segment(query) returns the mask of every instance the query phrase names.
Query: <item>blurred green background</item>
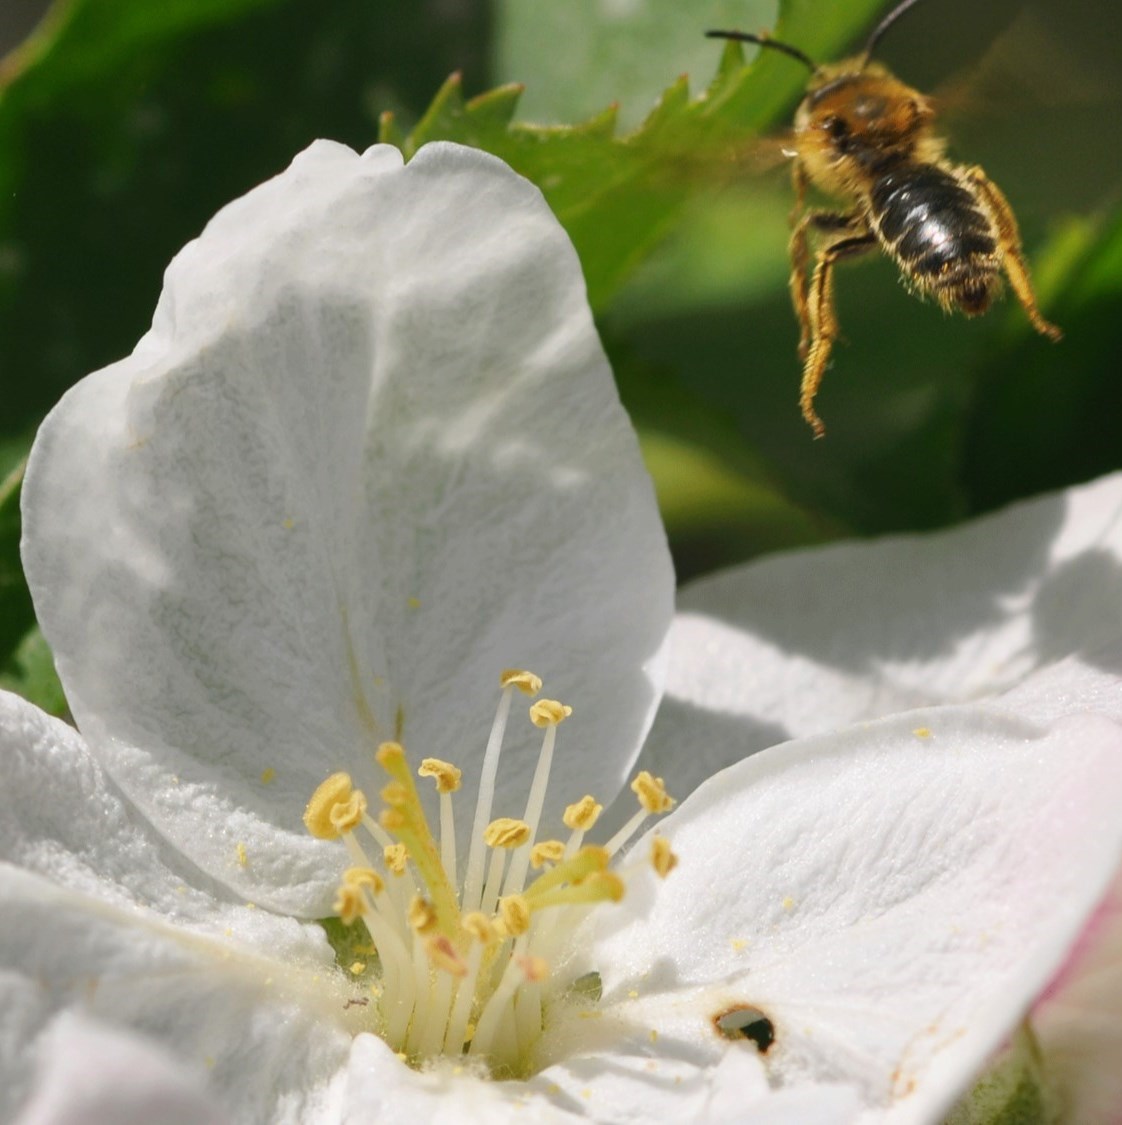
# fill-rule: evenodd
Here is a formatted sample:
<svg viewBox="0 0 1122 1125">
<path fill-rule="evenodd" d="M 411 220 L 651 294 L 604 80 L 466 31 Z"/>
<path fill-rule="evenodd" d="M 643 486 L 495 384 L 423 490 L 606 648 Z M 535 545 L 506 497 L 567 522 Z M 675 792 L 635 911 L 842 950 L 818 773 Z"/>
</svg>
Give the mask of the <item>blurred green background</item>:
<svg viewBox="0 0 1122 1125">
<path fill-rule="evenodd" d="M 894 26 L 878 55 L 908 82 L 944 97 L 952 157 L 985 166 L 1016 208 L 1046 314 L 1067 332 L 1059 346 L 1037 337 L 1009 300 L 978 321 L 950 318 L 906 295 L 891 264 L 881 259 L 838 271 L 838 305 L 844 334 L 818 401 L 829 434 L 816 443 L 797 412 L 796 328 L 786 295 L 787 169 L 762 167 L 753 138 L 783 128 L 807 74 L 775 51 L 760 59 L 701 37 L 707 26 L 772 29 L 817 59 L 835 59 L 857 44 L 886 6 L 866 0 L 402 0 L 78 0 L 52 5 L 6 0 L 0 19 L 0 211 L 0 681 L 61 710 L 17 562 L 19 467 L 38 422 L 71 382 L 128 352 L 147 327 L 167 262 L 219 207 L 279 170 L 314 137 L 325 136 L 362 148 L 384 135 L 409 151 L 428 138 L 452 138 L 490 148 L 540 184 L 580 251 L 596 315 L 627 406 L 639 426 L 682 578 L 770 551 L 847 535 L 939 527 L 1008 501 L 1122 467 L 1122 390 L 1116 366 L 1122 351 L 1122 55 L 1122 10 L 1111 0 L 1050 4 L 926 0 Z"/>
</svg>

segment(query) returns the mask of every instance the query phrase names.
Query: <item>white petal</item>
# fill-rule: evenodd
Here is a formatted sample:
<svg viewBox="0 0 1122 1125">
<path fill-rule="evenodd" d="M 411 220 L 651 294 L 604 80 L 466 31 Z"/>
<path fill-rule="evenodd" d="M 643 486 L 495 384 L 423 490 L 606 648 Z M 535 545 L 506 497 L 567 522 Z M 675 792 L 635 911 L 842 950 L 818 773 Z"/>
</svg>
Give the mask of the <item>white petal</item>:
<svg viewBox="0 0 1122 1125">
<path fill-rule="evenodd" d="M 869 1109 L 897 1105 L 901 1120 L 937 1120 L 1019 1020 L 1056 969 L 1107 885 L 1122 856 L 1122 727 L 1094 715 L 1071 716 L 1043 729 L 993 707 L 942 707 L 790 744 L 752 757 L 708 781 L 662 826 L 681 862 L 666 881 L 636 899 L 594 951 L 612 1012 L 657 1029 L 660 1037 L 715 1057 L 723 1044 L 710 1019 L 730 1007 L 755 1007 L 773 1022 L 776 1038 L 764 1059 L 781 1080 L 856 1083 Z"/>
<path fill-rule="evenodd" d="M 53 883 L 118 906 L 151 911 L 159 920 L 266 950 L 274 956 L 320 966 L 334 961 L 321 928 L 247 907 L 244 903 L 232 901 L 226 888 L 207 879 L 151 829 L 121 797 L 74 728 L 47 715 L 18 696 L 0 690 L 0 859 L 41 875 Z M 229 856 L 231 866 L 240 862 L 236 851 Z"/>
<path fill-rule="evenodd" d="M 666 698 L 644 753 L 644 764 L 682 794 L 717 770 L 769 745 L 919 706 L 967 701 L 1000 694 L 1038 670 L 1077 652 L 1090 664 L 1094 653 L 1122 638 L 1122 473 L 1092 484 L 1025 502 L 949 531 L 842 544 L 770 557 L 695 583 L 683 590 L 671 635 Z M 678 751 L 685 739 L 691 747 L 688 756 Z"/>
<path fill-rule="evenodd" d="M 34 1091 L 16 1125 L 161 1125 L 222 1125 L 230 1119 L 206 1092 L 202 1070 L 191 1073 L 150 1042 L 81 1016 L 63 1013 L 42 1037 Z"/>
<path fill-rule="evenodd" d="M 546 1069 L 528 1085 L 547 1092 L 554 1101 L 596 1121 L 633 1125 L 668 1121 L 725 1123 L 748 1120 L 754 1125 L 835 1125 L 853 1119 L 859 1106 L 854 1090 L 841 1086 L 802 1086 L 780 1091 L 771 1091 L 757 1057 L 742 1050 L 728 1050 L 713 1064 L 701 1065 L 665 1056 L 655 1041 L 647 1053 L 629 1054 L 616 1050 L 608 1054 L 587 1054 Z"/>
<path fill-rule="evenodd" d="M 495 1082 L 476 1077 L 448 1060 L 423 1074 L 407 1068 L 380 1039 L 363 1035 L 356 1040 L 348 1075 L 346 1125 L 364 1125 L 369 1121 L 414 1120 L 433 1125 L 534 1125 L 592 1120 L 607 1125 L 673 1121 L 710 1122 L 720 1125 L 747 1119 L 758 1125 L 836 1125 L 852 1118 L 857 1104 L 853 1092 L 839 1086 L 807 1087 L 776 1093 L 768 1089 L 755 1058 L 731 1051 L 713 1065 L 700 1066 L 663 1057 L 654 1047 L 649 1054 L 631 1054 L 618 1050 L 584 1055 L 545 1070 L 531 1080 Z"/>
<path fill-rule="evenodd" d="M 577 711 L 570 728 L 588 754 L 560 758 L 555 790 L 559 803 L 619 787 L 658 701 L 654 667 L 671 609 L 672 575 L 652 492 L 592 323 L 576 255 L 536 189 L 490 156 L 449 145 L 431 145 L 402 169 L 396 150 L 381 146 L 361 155 L 319 141 L 280 176 L 225 209 L 171 265 L 153 327 L 131 357 L 86 379 L 70 391 L 39 432 L 24 488 L 24 560 L 40 617 L 81 730 L 125 790 L 193 861 L 243 895 L 288 911 L 323 911 L 337 872 L 337 854 L 305 835 L 300 814 L 316 783 L 341 767 L 378 791 L 371 749 L 400 730 L 409 748 L 468 765 L 464 803 L 468 805 L 504 666 L 530 666 Z M 500 792 L 524 794 L 534 755 L 511 753 Z M 510 723 L 515 751 L 536 741 L 529 723 L 517 713 Z M 239 841 L 257 861 L 244 868 L 228 862 Z"/>
<path fill-rule="evenodd" d="M 0 1036 L 0 1120 L 8 1120 L 28 1095 L 37 1040 L 56 1013 L 74 1009 L 149 1037 L 188 1068 L 206 1070 L 214 1096 L 234 1120 L 282 1122 L 331 1121 L 350 1041 L 345 990 L 334 974 L 274 961 L 252 950 L 155 922 L 148 913 L 117 907 L 59 888 L 36 876 L 0 863 L 0 999 L 4 1012 Z"/>
</svg>

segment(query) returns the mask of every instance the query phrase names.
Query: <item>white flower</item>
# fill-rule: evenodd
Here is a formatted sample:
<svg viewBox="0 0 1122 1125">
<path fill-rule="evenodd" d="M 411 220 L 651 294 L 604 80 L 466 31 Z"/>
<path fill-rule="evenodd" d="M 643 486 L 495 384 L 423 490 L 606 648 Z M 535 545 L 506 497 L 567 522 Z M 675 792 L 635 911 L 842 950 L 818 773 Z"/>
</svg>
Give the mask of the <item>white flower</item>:
<svg viewBox="0 0 1122 1125">
<path fill-rule="evenodd" d="M 673 580 L 652 494 L 590 320 L 576 258 L 536 191 L 491 158 L 452 146 L 430 146 L 404 168 L 392 148 L 363 154 L 320 142 L 276 179 L 229 207 L 172 263 L 153 327 L 130 357 L 75 386 L 41 429 L 24 487 L 25 566 L 81 735 L 9 695 L 0 700 L 0 1069 L 0 1117 L 86 1122 L 107 1093 L 92 1070 L 113 1068 L 126 1110 L 161 1098 L 186 1121 L 553 1120 L 938 1120 L 1043 990 L 1107 886 L 1122 853 L 1122 763 L 1117 666 L 1088 652 L 1122 634 L 1100 587 L 1119 571 L 1121 485 L 1115 480 L 931 540 L 835 549 L 748 567 L 689 594 L 665 648 Z M 668 651 L 670 698 L 645 751 L 648 768 L 681 793 L 729 762 L 606 874 L 600 853 L 570 844 L 598 873 L 530 888 L 530 842 L 582 831 L 583 814 L 560 815 L 588 793 L 608 801 L 631 773 L 659 697 Z M 514 819 L 504 905 L 485 903 L 477 946 L 457 926 L 464 869 L 486 747 L 503 740 L 492 811 Z M 397 744 L 449 790 L 460 767 L 454 862 L 443 799 L 422 826 Z M 336 960 L 316 919 L 341 911 L 369 921 L 383 962 Z M 506 667 L 532 668 L 573 712 L 546 705 L 544 739 L 498 681 Z M 354 784 L 410 851 L 412 875 L 395 876 Z M 86 1070 L 61 1065 L 71 1043 L 105 1044 Z M 553 761 L 544 813 L 537 815 L 539 745 Z M 600 824 L 621 825 L 635 806 L 626 792 Z M 665 804 L 651 778 L 638 786 L 654 809 Z M 800 741 L 739 760 L 792 735 Z"/>
</svg>

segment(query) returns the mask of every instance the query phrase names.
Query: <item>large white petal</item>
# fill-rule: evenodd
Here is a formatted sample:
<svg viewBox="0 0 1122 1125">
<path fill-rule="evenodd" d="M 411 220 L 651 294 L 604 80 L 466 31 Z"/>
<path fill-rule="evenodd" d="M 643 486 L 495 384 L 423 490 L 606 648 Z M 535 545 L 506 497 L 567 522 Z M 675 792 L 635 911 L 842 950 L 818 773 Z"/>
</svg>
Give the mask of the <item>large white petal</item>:
<svg viewBox="0 0 1122 1125">
<path fill-rule="evenodd" d="M 234 1120 L 297 1123 L 337 1120 L 341 1083 L 353 1031 L 345 988 L 337 976 L 271 959 L 253 950 L 163 924 L 144 913 L 112 905 L 58 887 L 37 876 L 0 863 L 0 1000 L 5 1016 L 0 1023 L 0 1120 L 10 1120 L 32 1091 L 33 1063 L 41 1038 L 58 1013 L 73 1009 L 148 1037 L 190 1069 L 207 1072 L 214 1097 Z"/>
<path fill-rule="evenodd" d="M 1122 640 L 1122 473 L 1092 484 L 1013 505 L 1005 511 L 939 533 L 890 537 L 774 556 L 694 583 L 682 591 L 670 641 L 667 694 L 644 754 L 644 763 L 682 793 L 721 768 L 770 745 L 918 706 L 969 701 L 998 694 L 1038 671 L 1074 653 L 1091 667 L 1101 667 L 1098 650 Z M 1117 683 L 1122 661 L 1106 668 Z M 684 740 L 690 754 L 677 753 Z"/>
<path fill-rule="evenodd" d="M 643 1036 L 649 1051 L 621 1049 L 620 1042 L 602 1052 L 583 1053 L 545 1070 L 531 1080 L 495 1082 L 479 1078 L 448 1062 L 421 1074 L 405 1067 L 384 1042 L 368 1035 L 357 1039 L 348 1070 L 346 1125 L 363 1125 L 368 1121 L 413 1120 L 439 1125 L 561 1125 L 590 1120 L 607 1125 L 636 1125 L 666 1121 L 725 1123 L 745 1120 L 757 1125 L 836 1125 L 852 1116 L 858 1106 L 853 1090 L 840 1086 L 809 1086 L 777 1094 L 769 1089 L 756 1059 L 731 1051 L 712 1063 L 702 1065 L 666 1057 Z"/>
<path fill-rule="evenodd" d="M 120 794 L 74 728 L 51 717 L 18 696 L 0 690 L 0 861 L 23 867 L 56 884 L 111 904 L 152 914 L 177 926 L 253 946 L 289 961 L 299 960 L 312 966 L 332 964 L 333 956 L 318 925 L 297 922 L 235 901 L 224 884 L 211 880 L 186 860 L 144 821 Z M 239 855 L 236 849 L 227 857 L 230 867 L 257 861 L 248 851 Z"/>
<path fill-rule="evenodd" d="M 671 609 L 672 573 L 650 485 L 591 320 L 576 254 L 536 189 L 490 156 L 450 145 L 430 145 L 403 168 L 397 151 L 383 145 L 361 155 L 319 141 L 280 176 L 223 210 L 171 264 L 153 326 L 132 355 L 71 389 L 40 430 L 24 486 L 24 558 L 37 609 L 81 730 L 116 778 L 165 835 L 208 872 L 248 897 L 291 911 L 322 911 L 337 873 L 334 854 L 304 835 L 300 813 L 314 785 L 339 767 L 378 787 L 370 751 L 400 730 L 414 752 L 476 765 L 482 752 L 503 667 L 528 666 L 577 711 L 570 729 L 589 753 L 558 762 L 557 801 L 619 787 L 658 701 L 655 664 Z M 513 752 L 500 778 L 500 792 L 522 802 L 533 755 Z M 510 724 L 516 752 L 534 741 L 529 722 L 517 714 Z M 259 861 L 245 868 L 228 864 L 238 841 Z"/>
<path fill-rule="evenodd" d="M 33 1092 L 16 1125 L 227 1125 L 229 1118 L 206 1092 L 205 1071 L 192 1072 L 140 1037 L 72 1013 L 62 1013 L 42 1037 Z"/>
<path fill-rule="evenodd" d="M 777 1079 L 856 1082 L 870 1110 L 896 1105 L 900 1120 L 937 1120 L 1027 1011 L 1102 896 L 1122 855 L 1122 728 L 1106 718 L 1082 713 L 1042 727 L 993 705 L 931 709 L 777 747 L 746 760 L 706 782 L 663 826 L 682 862 L 664 883 L 637 897 L 593 950 L 611 1011 L 712 1058 L 724 1044 L 709 1021 L 730 1007 L 756 1008 L 774 1023 L 775 1041 L 764 1058 Z"/>
</svg>

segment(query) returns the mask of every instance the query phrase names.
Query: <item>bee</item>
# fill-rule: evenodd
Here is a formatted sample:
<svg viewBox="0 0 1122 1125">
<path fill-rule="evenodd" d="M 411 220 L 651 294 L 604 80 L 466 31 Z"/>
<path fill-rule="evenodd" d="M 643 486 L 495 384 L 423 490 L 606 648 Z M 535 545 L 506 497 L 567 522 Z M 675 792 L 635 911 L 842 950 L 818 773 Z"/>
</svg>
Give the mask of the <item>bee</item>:
<svg viewBox="0 0 1122 1125">
<path fill-rule="evenodd" d="M 800 395 L 801 414 L 819 438 L 826 430 L 813 405 L 840 329 L 834 307 L 834 265 L 879 249 L 897 263 L 904 280 L 919 297 L 933 297 L 946 312 L 959 311 L 970 317 L 984 313 L 1001 291 L 1003 272 L 1036 331 L 1057 342 L 1062 332 L 1040 314 L 1023 251 L 1016 218 L 1003 193 L 979 166 L 956 164 L 945 157 L 946 141 L 935 132 L 932 100 L 895 77 L 871 56 L 884 34 L 917 0 L 902 0 L 874 29 L 861 54 L 835 64 L 818 65 L 797 48 L 766 36 L 734 31 L 707 31 L 706 36 L 741 41 L 780 51 L 806 66 L 812 72 L 784 154 L 793 160 L 792 175 L 796 201 L 792 216 L 790 293 L 800 327 L 799 356 L 804 362 Z M 838 210 L 806 209 L 806 192 L 810 185 L 846 203 Z M 814 267 L 810 269 L 811 237 L 816 243 Z"/>
</svg>

